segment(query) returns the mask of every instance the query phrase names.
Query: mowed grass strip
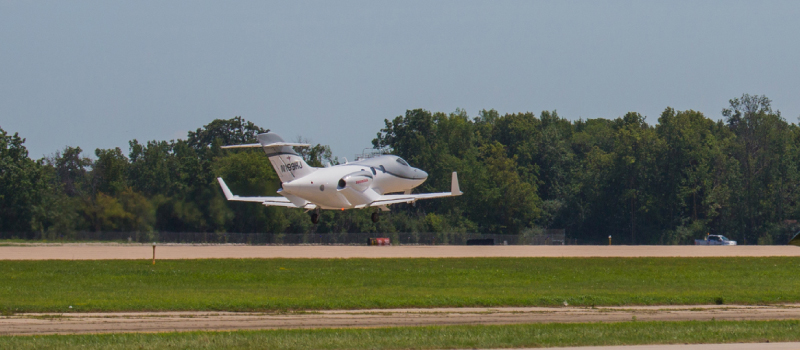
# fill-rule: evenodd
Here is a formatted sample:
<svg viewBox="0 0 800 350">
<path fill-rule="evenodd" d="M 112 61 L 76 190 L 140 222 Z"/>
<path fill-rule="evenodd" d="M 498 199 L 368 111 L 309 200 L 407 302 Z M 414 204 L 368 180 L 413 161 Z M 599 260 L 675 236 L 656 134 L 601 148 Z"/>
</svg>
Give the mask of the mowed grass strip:
<svg viewBox="0 0 800 350">
<path fill-rule="evenodd" d="M 494 326 L 450 326 L 360 329 L 276 330 L 221 332 L 185 332 L 181 333 L 76 335 L 12 336 L 0 337 L 0 349 L 126 349 L 130 348 L 143 349 L 359 349 L 403 349 L 496 348 L 620 345 L 748 342 L 752 343 L 800 341 L 800 321 L 689 321 L 685 322 L 646 322 L 506 325 Z"/>
<path fill-rule="evenodd" d="M 7 313 L 26 312 L 204 310 L 245 311 L 467 306 L 540 306 L 568 304 L 573 305 L 648 305 L 671 304 L 754 304 L 800 302 L 800 257 L 771 257 L 767 258 L 478 258 L 456 259 L 275 259 L 165 260 L 153 265 L 148 261 L 103 260 L 99 261 L 0 261 L 0 311 Z"/>
</svg>

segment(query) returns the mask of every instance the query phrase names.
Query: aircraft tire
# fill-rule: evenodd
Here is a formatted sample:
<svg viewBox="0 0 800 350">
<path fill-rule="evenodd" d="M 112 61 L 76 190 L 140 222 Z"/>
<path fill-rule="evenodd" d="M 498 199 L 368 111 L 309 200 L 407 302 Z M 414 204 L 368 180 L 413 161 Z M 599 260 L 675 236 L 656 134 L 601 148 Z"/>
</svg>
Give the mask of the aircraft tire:
<svg viewBox="0 0 800 350">
<path fill-rule="evenodd" d="M 318 223 L 320 219 L 320 215 L 318 213 L 314 212 L 312 213 L 311 214 L 311 220 L 313 224 L 318 224 Z"/>
<path fill-rule="evenodd" d="M 377 223 L 378 222 L 380 217 L 378 212 L 374 212 L 373 214 L 372 212 L 371 218 L 373 223 Z"/>
</svg>

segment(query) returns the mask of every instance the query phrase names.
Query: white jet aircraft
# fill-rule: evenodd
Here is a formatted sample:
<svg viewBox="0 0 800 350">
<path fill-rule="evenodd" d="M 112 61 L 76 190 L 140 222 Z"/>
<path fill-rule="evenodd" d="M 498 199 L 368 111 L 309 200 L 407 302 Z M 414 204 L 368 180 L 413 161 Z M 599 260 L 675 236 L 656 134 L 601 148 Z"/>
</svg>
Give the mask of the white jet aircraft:
<svg viewBox="0 0 800 350">
<path fill-rule="evenodd" d="M 291 143 L 285 142 L 281 137 L 273 133 L 265 133 L 257 135 L 258 144 L 250 144 L 224 146 L 221 148 L 237 148 L 256 147 L 264 150 L 278 175 L 282 184 L 277 193 L 282 196 L 264 197 L 242 197 L 233 195 L 221 177 L 217 179 L 228 201 L 258 202 L 266 206 L 275 206 L 303 208 L 311 212 L 312 223 L 318 223 L 320 209 L 342 210 L 355 208 L 376 207 L 383 211 L 388 211 L 387 205 L 399 203 L 413 203 L 418 200 L 461 195 L 456 172 L 452 173 L 451 192 L 411 194 L 411 190 L 424 182 L 428 175 L 425 171 L 411 167 L 405 160 L 393 155 L 385 155 L 323 168 L 310 167 L 291 147 L 309 147 L 309 144 Z M 372 214 L 372 221 L 377 222 L 379 217 L 377 211 Z"/>
</svg>

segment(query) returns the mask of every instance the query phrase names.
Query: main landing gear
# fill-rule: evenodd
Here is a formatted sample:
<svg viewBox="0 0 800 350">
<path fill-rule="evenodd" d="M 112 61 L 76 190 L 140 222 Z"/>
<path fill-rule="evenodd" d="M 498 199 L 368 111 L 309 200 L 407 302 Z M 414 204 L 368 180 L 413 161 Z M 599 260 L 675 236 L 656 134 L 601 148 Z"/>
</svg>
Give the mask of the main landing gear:
<svg viewBox="0 0 800 350">
<path fill-rule="evenodd" d="M 320 219 L 320 212 L 318 208 L 316 209 L 310 214 L 311 220 L 313 224 L 318 224 L 318 223 Z"/>
<path fill-rule="evenodd" d="M 320 220 L 320 213 L 319 209 L 316 209 L 310 213 L 310 217 L 313 224 L 317 224 Z M 377 223 L 380 219 L 380 217 L 379 212 L 373 212 L 371 215 L 371 219 L 373 223 Z"/>
</svg>

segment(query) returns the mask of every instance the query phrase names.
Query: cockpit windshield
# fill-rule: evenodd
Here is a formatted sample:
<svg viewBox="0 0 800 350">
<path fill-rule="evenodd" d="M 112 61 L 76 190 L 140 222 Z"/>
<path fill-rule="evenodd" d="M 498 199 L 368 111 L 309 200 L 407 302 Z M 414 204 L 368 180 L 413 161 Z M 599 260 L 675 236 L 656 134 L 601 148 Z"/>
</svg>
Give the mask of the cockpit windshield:
<svg viewBox="0 0 800 350">
<path fill-rule="evenodd" d="M 401 164 L 405 166 L 409 166 L 409 165 L 406 161 L 401 158 L 397 158 L 396 161 Z"/>
</svg>

